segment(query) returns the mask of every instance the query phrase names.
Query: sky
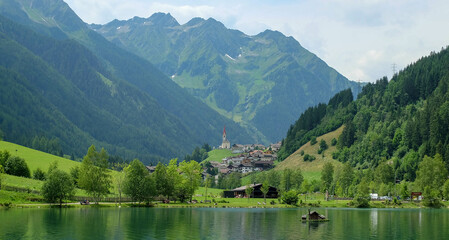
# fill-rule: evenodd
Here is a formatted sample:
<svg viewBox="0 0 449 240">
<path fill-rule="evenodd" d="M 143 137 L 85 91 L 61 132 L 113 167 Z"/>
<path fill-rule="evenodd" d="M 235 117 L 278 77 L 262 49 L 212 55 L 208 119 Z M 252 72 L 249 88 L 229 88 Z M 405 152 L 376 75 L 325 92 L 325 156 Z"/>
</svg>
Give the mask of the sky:
<svg viewBox="0 0 449 240">
<path fill-rule="evenodd" d="M 182 25 L 194 17 L 213 18 L 221 22 L 228 28 L 239 30 L 249 35 L 255 35 L 267 29 L 280 31 L 287 36 L 292 36 L 304 47 L 322 59 L 329 65 L 352 81 L 372 82 L 384 76 L 392 77 L 393 69 L 397 72 L 420 58 L 449 45 L 449 1 L 445 0 L 289 0 L 228 0 L 224 1 L 212 0 L 158 0 L 154 1 L 144 0 L 64 0 L 87 23 L 105 24 L 115 19 L 124 20 L 137 16 L 148 17 L 157 12 L 170 13 Z"/>
</svg>

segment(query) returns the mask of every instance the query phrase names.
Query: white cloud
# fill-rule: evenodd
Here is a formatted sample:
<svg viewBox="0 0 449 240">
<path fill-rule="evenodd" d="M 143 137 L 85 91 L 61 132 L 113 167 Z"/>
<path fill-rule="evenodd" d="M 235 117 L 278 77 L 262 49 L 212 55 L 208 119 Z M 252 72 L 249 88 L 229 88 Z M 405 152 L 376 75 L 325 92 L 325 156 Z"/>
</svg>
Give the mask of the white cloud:
<svg viewBox="0 0 449 240">
<path fill-rule="evenodd" d="M 374 81 L 385 75 L 391 76 L 392 70 L 391 65 L 396 62 L 398 69 L 404 67 L 432 51 L 437 51 L 442 47 L 449 44 L 449 31 L 445 31 L 449 18 L 449 1 L 443 0 L 426 1 L 416 0 L 362 0 L 358 1 L 348 0 L 303 0 L 299 1 L 285 0 L 280 1 L 260 0 L 239 1 L 235 0 L 221 1 L 199 0 L 194 1 L 168 0 L 158 2 L 143 0 L 65 0 L 82 19 L 89 23 L 105 23 L 115 19 L 128 19 L 134 16 L 147 17 L 156 12 L 169 12 L 182 24 L 194 17 L 214 18 L 222 22 L 229 28 L 238 29 L 250 35 L 254 35 L 267 29 L 278 30 L 288 36 L 292 36 L 308 49 L 351 80 Z"/>
</svg>

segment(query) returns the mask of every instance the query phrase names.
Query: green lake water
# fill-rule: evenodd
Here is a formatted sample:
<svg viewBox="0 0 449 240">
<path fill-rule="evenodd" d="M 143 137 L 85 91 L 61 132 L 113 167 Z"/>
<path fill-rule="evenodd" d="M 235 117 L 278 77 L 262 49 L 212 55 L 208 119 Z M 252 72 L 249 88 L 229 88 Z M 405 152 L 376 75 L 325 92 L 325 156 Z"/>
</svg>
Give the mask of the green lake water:
<svg viewBox="0 0 449 240">
<path fill-rule="evenodd" d="M 61 209 L 13 209 L 0 209 L 0 239 L 43 239 L 47 240 L 58 239 L 449 239 L 449 209 L 443 209 L 313 209 L 328 217 L 331 221 L 320 223 L 302 223 L 300 219 L 301 215 L 306 213 L 307 209 L 261 209 L 185 208 L 83 208 Z"/>
</svg>

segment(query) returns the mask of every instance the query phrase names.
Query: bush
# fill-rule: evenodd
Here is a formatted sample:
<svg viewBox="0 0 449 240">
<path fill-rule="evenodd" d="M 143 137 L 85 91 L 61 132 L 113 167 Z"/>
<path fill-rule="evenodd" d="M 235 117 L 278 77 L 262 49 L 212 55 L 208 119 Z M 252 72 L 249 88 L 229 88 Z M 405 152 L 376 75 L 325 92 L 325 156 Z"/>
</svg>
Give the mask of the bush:
<svg viewBox="0 0 449 240">
<path fill-rule="evenodd" d="M 45 172 L 39 168 L 38 168 L 34 171 L 33 175 L 33 179 L 44 181 L 46 178 Z"/>
<path fill-rule="evenodd" d="M 304 150 L 301 150 L 300 153 L 301 156 L 304 156 L 305 153 Z"/>
<path fill-rule="evenodd" d="M 312 137 L 310 141 L 311 145 L 315 145 L 317 142 L 316 137 Z"/>
<path fill-rule="evenodd" d="M 296 192 L 297 191 L 292 190 L 287 192 L 282 195 L 281 199 L 284 204 L 292 205 L 296 205 L 298 201 L 298 196 Z"/>
<path fill-rule="evenodd" d="M 323 152 L 325 150 L 328 149 L 328 146 L 325 140 L 323 138 L 322 140 L 321 138 L 320 142 L 319 146 L 320 144 L 320 150 L 321 148 Z"/>
<path fill-rule="evenodd" d="M 309 155 L 310 154 L 305 154 L 304 157 L 304 161 L 312 161 L 316 159 L 315 156 Z"/>
<path fill-rule="evenodd" d="M 427 185 L 424 189 L 423 196 L 423 200 L 422 202 L 424 206 L 429 207 L 436 208 L 440 208 L 442 205 L 438 197 L 438 192 L 437 190 L 433 190 L 428 186 Z"/>
<path fill-rule="evenodd" d="M 26 164 L 25 160 L 19 157 L 15 156 L 8 158 L 5 165 L 5 171 L 6 173 L 11 175 L 23 177 L 30 178 L 30 171 L 27 164 Z"/>
<path fill-rule="evenodd" d="M 337 139 L 335 138 L 334 137 L 331 141 L 331 146 L 335 146 L 337 143 Z"/>
</svg>

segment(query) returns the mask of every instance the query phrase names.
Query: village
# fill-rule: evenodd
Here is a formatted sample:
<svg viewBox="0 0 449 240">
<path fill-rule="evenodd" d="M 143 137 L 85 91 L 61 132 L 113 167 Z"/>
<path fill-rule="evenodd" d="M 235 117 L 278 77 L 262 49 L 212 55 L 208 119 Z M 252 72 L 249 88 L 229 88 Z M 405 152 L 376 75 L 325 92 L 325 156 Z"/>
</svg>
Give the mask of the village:
<svg viewBox="0 0 449 240">
<path fill-rule="evenodd" d="M 262 171 L 267 170 L 273 168 L 274 163 L 277 159 L 277 153 L 281 146 L 281 142 L 276 143 L 272 144 L 268 147 L 260 144 L 246 144 L 248 145 L 237 144 L 231 145 L 227 138 L 226 132 L 226 128 L 224 128 L 223 133 L 223 140 L 221 146 L 218 148 L 225 149 L 230 149 L 233 155 L 237 154 L 239 155 L 222 158 L 221 162 L 215 161 L 210 161 L 210 165 L 214 168 L 218 169 L 218 173 L 226 175 L 234 172 L 238 172 L 243 174 L 250 173 L 256 171 Z"/>
</svg>

